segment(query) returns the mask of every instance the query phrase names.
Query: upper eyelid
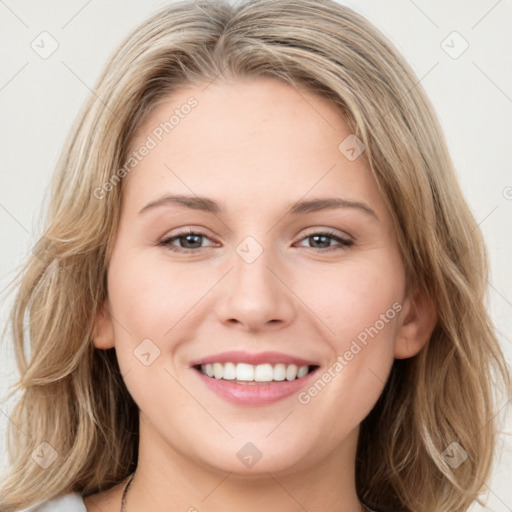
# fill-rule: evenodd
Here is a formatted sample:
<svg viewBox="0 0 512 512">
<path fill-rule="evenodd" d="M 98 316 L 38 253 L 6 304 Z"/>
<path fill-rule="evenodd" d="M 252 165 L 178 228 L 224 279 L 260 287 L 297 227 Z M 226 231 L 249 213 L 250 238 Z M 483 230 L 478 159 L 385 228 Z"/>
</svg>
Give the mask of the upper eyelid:
<svg viewBox="0 0 512 512">
<path fill-rule="evenodd" d="M 306 232 L 300 236 L 298 240 L 299 242 L 313 235 L 323 235 L 332 238 L 339 238 L 342 240 L 352 243 L 355 241 L 355 238 L 347 233 L 340 234 L 332 228 L 309 228 Z M 187 230 L 181 231 L 175 234 L 168 236 L 164 236 L 161 241 L 161 243 L 175 240 L 191 234 L 194 235 L 198 235 L 211 240 L 215 244 L 219 244 L 213 238 L 203 231 L 198 229 L 196 230 L 190 228 Z M 213 245 L 203 247 L 199 247 L 202 248 L 213 247 Z M 179 248 L 185 250 L 193 250 L 195 249 Z"/>
<path fill-rule="evenodd" d="M 342 231 L 337 231 L 336 228 L 324 228 L 321 227 L 317 228 L 306 228 L 306 230 L 302 237 L 311 236 L 309 235 L 320 233 L 327 233 L 342 237 L 346 236 L 351 239 L 355 239 L 356 238 L 346 232 Z M 165 235 L 162 239 L 164 240 L 190 234 L 200 235 L 212 238 L 208 233 L 204 231 L 204 228 L 186 228 L 183 230 L 171 235 Z"/>
<path fill-rule="evenodd" d="M 212 236 L 208 235 L 209 234 L 199 229 L 193 230 L 195 229 L 188 229 L 186 230 L 177 232 L 176 234 L 169 235 L 165 235 L 162 239 L 162 241 L 166 241 L 169 240 L 183 237 L 190 234 L 194 235 L 198 235 L 211 239 L 213 242 L 213 240 Z"/>
</svg>

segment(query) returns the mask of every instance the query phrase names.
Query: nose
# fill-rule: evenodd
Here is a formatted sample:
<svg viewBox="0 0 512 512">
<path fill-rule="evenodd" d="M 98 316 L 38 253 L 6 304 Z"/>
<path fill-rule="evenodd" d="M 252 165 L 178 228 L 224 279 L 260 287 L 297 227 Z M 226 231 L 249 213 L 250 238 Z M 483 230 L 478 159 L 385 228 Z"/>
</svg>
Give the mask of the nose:
<svg viewBox="0 0 512 512">
<path fill-rule="evenodd" d="M 269 329 L 278 329 L 290 324 L 295 317 L 294 296 L 289 276 L 275 258 L 271 258 L 269 250 L 265 250 L 255 260 L 245 259 L 238 253 L 234 254 L 232 260 L 232 269 L 223 281 L 218 293 L 216 304 L 216 312 L 218 320 L 229 326 L 234 326 L 250 332 L 254 332 Z"/>
</svg>

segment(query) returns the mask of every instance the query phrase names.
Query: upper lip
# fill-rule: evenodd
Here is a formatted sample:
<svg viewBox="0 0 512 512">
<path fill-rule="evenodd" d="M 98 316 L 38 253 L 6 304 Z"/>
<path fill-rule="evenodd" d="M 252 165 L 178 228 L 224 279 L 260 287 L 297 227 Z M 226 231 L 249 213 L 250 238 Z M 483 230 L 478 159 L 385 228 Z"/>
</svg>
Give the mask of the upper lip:
<svg viewBox="0 0 512 512">
<path fill-rule="evenodd" d="M 281 363 L 287 365 L 294 364 L 298 366 L 313 366 L 318 365 L 318 363 L 295 356 L 273 351 L 267 351 L 256 353 L 252 353 L 244 351 L 227 351 L 195 360 L 190 363 L 193 366 L 216 363 L 225 363 L 229 362 L 238 363 L 245 363 L 255 365 L 268 363 L 271 364 L 277 364 Z"/>
</svg>

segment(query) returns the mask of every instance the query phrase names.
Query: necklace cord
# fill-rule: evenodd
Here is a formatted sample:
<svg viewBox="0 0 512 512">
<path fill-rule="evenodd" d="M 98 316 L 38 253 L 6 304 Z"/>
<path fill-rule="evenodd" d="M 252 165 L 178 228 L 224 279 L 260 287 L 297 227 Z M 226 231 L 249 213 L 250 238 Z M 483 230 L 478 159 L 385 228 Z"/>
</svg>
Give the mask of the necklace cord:
<svg viewBox="0 0 512 512">
<path fill-rule="evenodd" d="M 125 486 L 122 494 L 121 503 L 121 507 L 120 512 L 125 512 L 126 506 L 126 498 L 127 492 L 132 482 L 134 477 L 134 473 L 133 472 Z"/>
</svg>

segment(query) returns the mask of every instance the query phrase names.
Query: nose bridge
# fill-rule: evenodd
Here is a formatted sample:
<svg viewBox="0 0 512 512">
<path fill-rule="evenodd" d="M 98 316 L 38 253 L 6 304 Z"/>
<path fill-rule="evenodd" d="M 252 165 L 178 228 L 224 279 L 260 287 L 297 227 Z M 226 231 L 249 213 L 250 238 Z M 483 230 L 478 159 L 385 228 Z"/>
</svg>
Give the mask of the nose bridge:
<svg viewBox="0 0 512 512">
<path fill-rule="evenodd" d="M 233 259 L 234 263 L 233 276 L 234 286 L 237 286 L 237 292 L 248 292 L 248 295 L 261 293 L 266 294 L 274 294 L 276 291 L 275 277 L 268 267 L 276 266 L 275 259 L 272 254 L 272 249 L 267 246 L 265 249 L 253 236 L 247 236 L 235 249 L 236 255 Z"/>
<path fill-rule="evenodd" d="M 236 247 L 232 259 L 232 268 L 218 304 L 218 315 L 222 321 L 242 324 L 253 331 L 268 324 L 281 324 L 290 322 L 293 317 L 293 305 L 290 291 L 277 276 L 281 266 L 271 247 L 264 247 L 254 236 L 248 235 Z"/>
</svg>

